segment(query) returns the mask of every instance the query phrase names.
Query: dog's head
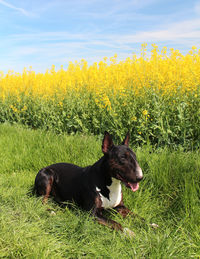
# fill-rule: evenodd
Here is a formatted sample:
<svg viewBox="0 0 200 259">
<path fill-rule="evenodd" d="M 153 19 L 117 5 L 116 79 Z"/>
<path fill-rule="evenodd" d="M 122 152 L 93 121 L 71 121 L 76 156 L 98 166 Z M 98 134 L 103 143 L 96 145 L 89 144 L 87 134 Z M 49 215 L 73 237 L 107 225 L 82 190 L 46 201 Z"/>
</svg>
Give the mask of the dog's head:
<svg viewBox="0 0 200 259">
<path fill-rule="evenodd" d="M 132 191 L 137 191 L 139 187 L 139 183 L 142 179 L 143 178 L 143 174 L 141 169 L 136 159 L 136 155 L 135 154 L 129 147 L 129 139 L 130 137 L 128 133 L 121 145 L 117 146 L 113 144 L 112 138 L 108 132 L 105 132 L 104 137 L 102 144 L 102 151 L 104 154 L 107 160 L 109 168 L 110 176 L 115 178 L 119 180 L 124 183 L 127 187 L 132 189 Z"/>
</svg>

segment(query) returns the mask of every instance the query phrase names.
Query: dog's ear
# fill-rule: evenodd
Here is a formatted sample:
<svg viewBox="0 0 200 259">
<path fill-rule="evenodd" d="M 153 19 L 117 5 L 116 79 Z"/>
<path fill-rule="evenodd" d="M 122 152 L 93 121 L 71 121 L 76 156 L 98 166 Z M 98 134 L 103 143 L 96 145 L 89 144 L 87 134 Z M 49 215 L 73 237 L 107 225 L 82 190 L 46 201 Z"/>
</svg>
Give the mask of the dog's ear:
<svg viewBox="0 0 200 259">
<path fill-rule="evenodd" d="M 124 145 L 128 146 L 129 144 L 130 137 L 130 133 L 128 132 L 126 135 L 126 136 L 123 142 L 122 141 L 122 145 Z"/>
<path fill-rule="evenodd" d="M 102 144 L 102 152 L 105 154 L 112 148 L 114 144 L 113 143 L 111 135 L 106 131 L 105 130 L 104 137 Z"/>
</svg>

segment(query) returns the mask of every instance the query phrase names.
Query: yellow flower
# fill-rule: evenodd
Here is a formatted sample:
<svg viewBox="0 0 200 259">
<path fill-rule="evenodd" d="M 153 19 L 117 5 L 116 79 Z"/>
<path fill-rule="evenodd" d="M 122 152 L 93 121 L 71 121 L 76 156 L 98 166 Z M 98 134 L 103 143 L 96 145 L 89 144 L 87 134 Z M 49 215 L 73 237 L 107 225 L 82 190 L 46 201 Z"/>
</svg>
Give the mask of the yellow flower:
<svg viewBox="0 0 200 259">
<path fill-rule="evenodd" d="M 143 110 L 142 113 L 145 117 L 148 113 L 148 111 L 147 110 Z"/>
<path fill-rule="evenodd" d="M 130 119 L 133 121 L 137 121 L 137 117 L 135 116 L 134 116 Z"/>
<path fill-rule="evenodd" d="M 61 107 L 63 107 L 63 102 L 61 100 L 59 103 L 60 108 Z"/>
<path fill-rule="evenodd" d="M 27 106 L 25 104 L 21 111 L 26 111 L 27 110 Z"/>
<path fill-rule="evenodd" d="M 14 111 L 13 112 L 17 113 L 18 111 L 18 110 L 15 106 L 11 105 L 10 104 L 10 108 Z"/>
</svg>

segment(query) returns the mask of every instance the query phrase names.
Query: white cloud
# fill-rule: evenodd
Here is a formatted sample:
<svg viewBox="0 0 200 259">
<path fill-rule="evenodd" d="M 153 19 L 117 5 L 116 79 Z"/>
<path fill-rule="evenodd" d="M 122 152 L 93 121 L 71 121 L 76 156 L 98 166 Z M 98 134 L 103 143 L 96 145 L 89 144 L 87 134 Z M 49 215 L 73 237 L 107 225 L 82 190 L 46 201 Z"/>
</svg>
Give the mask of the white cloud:
<svg viewBox="0 0 200 259">
<path fill-rule="evenodd" d="M 0 0 L 0 4 L 5 6 L 9 8 L 17 11 L 21 13 L 26 16 L 31 16 L 31 14 L 24 9 L 22 8 L 17 7 L 5 1 L 1 0 Z"/>
<path fill-rule="evenodd" d="M 148 31 L 142 31 L 124 35 L 118 35 L 110 36 L 110 40 L 112 40 L 118 44 L 121 45 L 121 44 L 130 45 L 135 43 L 152 42 L 157 43 L 172 42 L 176 44 L 190 44 L 192 41 L 198 44 L 200 44 L 200 19 L 193 19 L 191 20 L 187 20 L 180 22 L 176 22 L 163 26 L 162 25 L 163 29 L 152 30 Z"/>
<path fill-rule="evenodd" d="M 200 13 L 200 1 L 199 1 L 195 3 L 194 10 L 197 15 L 199 15 Z"/>
<path fill-rule="evenodd" d="M 129 12 L 128 7 L 123 5 L 121 0 L 115 0 L 117 4 L 116 9 L 112 10 L 109 7 L 104 16 L 102 12 L 97 12 L 99 20 L 105 18 L 106 16 L 110 18 L 106 28 L 102 27 L 96 22 L 94 22 L 94 27 L 88 29 L 88 24 L 84 27 L 82 31 L 80 29 L 71 31 L 52 31 L 46 32 L 39 28 L 27 30 L 28 31 L 37 31 L 34 33 L 27 33 L 11 34 L 3 38 L 0 42 L 0 52 L 2 51 L 0 63 L 1 68 L 5 69 L 15 67 L 19 70 L 25 66 L 32 65 L 42 72 L 52 64 L 63 64 L 70 61 L 79 60 L 84 58 L 91 63 L 100 60 L 105 56 L 112 56 L 116 52 L 121 59 L 131 55 L 133 51 L 139 51 L 138 46 L 143 42 L 160 44 L 158 45 L 163 46 L 176 45 L 183 46 L 186 51 L 190 49 L 192 45 L 200 46 L 200 18 L 186 19 L 182 21 L 168 23 L 176 19 L 175 13 L 168 19 L 161 18 L 160 14 L 153 16 L 140 13 L 135 13 Z M 140 21 L 145 19 L 145 23 L 149 25 L 145 29 L 135 26 L 126 30 L 118 30 L 121 21 L 138 21 L 138 18 Z M 25 9 L 19 8 L 4 1 L 0 0 L 0 4 L 22 13 L 24 15 L 30 15 Z M 87 9 L 84 5 L 82 13 L 79 7 L 79 13 L 83 15 L 90 14 L 96 16 L 95 10 Z M 200 1 L 195 4 L 194 9 L 196 13 L 200 12 Z M 134 1 L 128 1 L 129 6 L 138 4 L 138 0 Z M 151 3 L 156 0 L 144 1 L 140 1 L 142 5 Z M 59 1 L 67 5 L 67 1 Z M 23 26 L 21 31 L 25 31 Z M 54 1 L 50 3 L 58 3 Z M 88 5 L 91 2 L 88 0 Z M 135 10 L 137 11 L 138 5 Z M 77 4 L 76 0 L 74 2 Z"/>
<path fill-rule="evenodd" d="M 179 42 L 187 40 L 194 40 L 192 39 L 200 40 L 200 19 L 194 19 L 192 20 L 184 20 L 186 21 L 172 23 L 166 26 L 162 29 L 135 32 L 126 34 L 110 34 L 90 32 L 86 33 L 75 33 L 62 31 L 58 32 L 48 32 L 23 34 L 19 34 L 11 35 L 7 40 L 13 44 L 13 45 L 18 42 L 25 43 L 38 44 L 46 44 L 58 45 L 62 43 L 69 43 L 76 44 L 81 47 L 81 46 L 94 45 L 98 45 L 110 47 L 119 47 L 123 44 L 127 45 L 135 43 L 150 42 L 161 42 L 168 41 Z"/>
<path fill-rule="evenodd" d="M 102 33 L 83 33 L 59 32 L 50 32 L 22 34 L 17 34 L 9 36 L 2 42 L 0 42 L 0 48 L 3 49 L 8 46 L 9 50 L 6 55 L 17 59 L 21 60 L 27 57 L 32 57 L 31 62 L 42 59 L 48 63 L 52 64 L 52 60 L 58 60 L 67 58 L 67 60 L 80 59 L 85 57 L 87 59 L 96 55 L 103 57 L 117 53 L 122 56 L 135 51 L 136 45 L 143 43 L 143 42 L 159 44 L 163 46 L 169 43 L 182 45 L 189 49 L 193 45 L 197 45 L 198 48 L 200 44 L 200 19 L 195 19 L 173 23 L 170 24 L 161 30 L 156 30 L 136 32 L 129 34 L 111 34 L 113 35 Z"/>
</svg>

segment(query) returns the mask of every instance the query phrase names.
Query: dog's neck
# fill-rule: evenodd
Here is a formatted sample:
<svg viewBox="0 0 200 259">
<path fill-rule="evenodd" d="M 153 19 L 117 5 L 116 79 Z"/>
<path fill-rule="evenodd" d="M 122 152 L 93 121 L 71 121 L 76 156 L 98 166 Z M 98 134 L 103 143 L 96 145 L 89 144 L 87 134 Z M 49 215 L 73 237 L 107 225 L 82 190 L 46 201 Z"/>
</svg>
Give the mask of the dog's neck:
<svg viewBox="0 0 200 259">
<path fill-rule="evenodd" d="M 119 205 L 122 199 L 122 192 L 121 181 L 115 178 L 111 175 L 109 162 L 107 157 L 105 155 L 95 163 L 92 167 L 92 171 L 94 172 L 95 176 L 94 180 L 95 184 L 94 188 L 95 188 L 98 193 L 102 203 L 102 207 L 106 209 L 107 208 L 114 208 Z"/>
</svg>

